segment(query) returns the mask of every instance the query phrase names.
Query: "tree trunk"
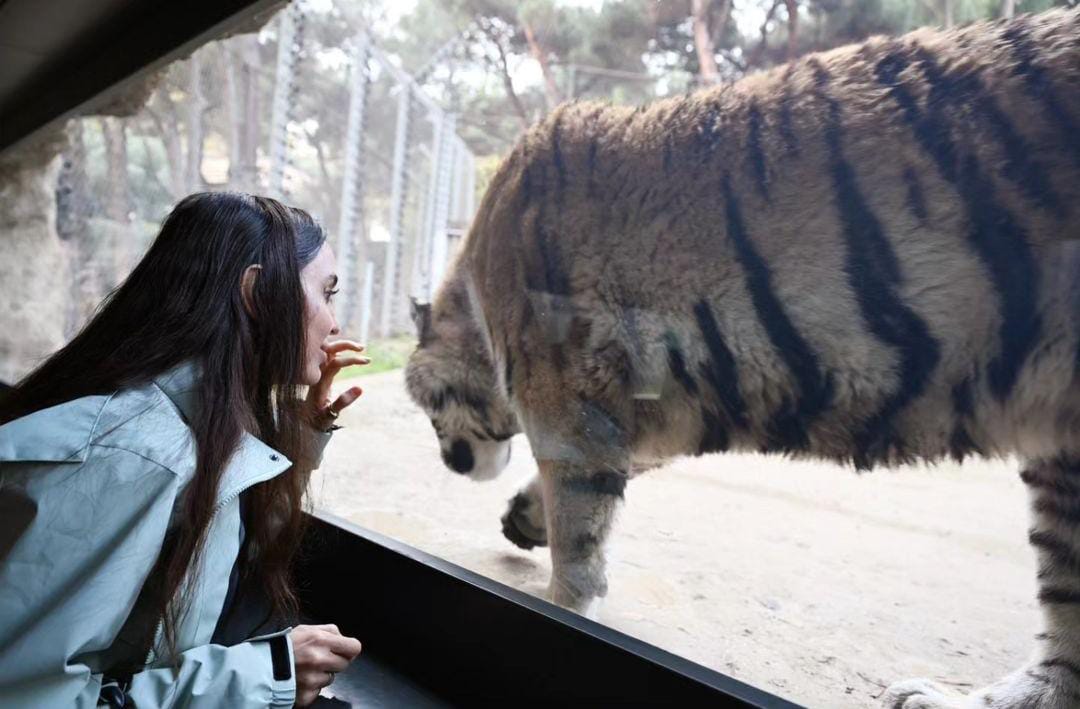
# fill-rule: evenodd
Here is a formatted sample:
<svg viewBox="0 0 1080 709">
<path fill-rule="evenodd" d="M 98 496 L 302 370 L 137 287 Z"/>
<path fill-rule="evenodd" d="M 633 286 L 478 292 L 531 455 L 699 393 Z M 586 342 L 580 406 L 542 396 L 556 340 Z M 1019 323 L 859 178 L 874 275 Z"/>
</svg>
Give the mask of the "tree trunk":
<svg viewBox="0 0 1080 709">
<path fill-rule="evenodd" d="M 499 62 L 494 62 L 496 70 L 500 72 L 505 90 L 519 118 L 523 129 L 527 129 L 531 122 L 527 112 L 519 97 L 514 89 L 508 65 L 506 54 L 498 35 L 487 23 L 477 22 L 480 29 L 495 46 L 499 55 Z"/>
<path fill-rule="evenodd" d="M 335 191 L 333 181 L 328 166 L 325 149 L 322 140 L 317 137 L 313 137 L 311 142 L 316 152 L 317 161 L 320 169 L 320 177 L 322 185 L 319 196 L 321 203 L 319 213 L 324 214 L 330 214 L 333 210 L 333 196 Z"/>
<path fill-rule="evenodd" d="M 787 61 L 791 61 L 797 56 L 798 46 L 798 4 L 797 0 L 785 0 L 785 5 L 788 17 L 788 28 Z"/>
<path fill-rule="evenodd" d="M 203 153 L 204 117 L 206 102 L 202 89 L 200 56 L 197 51 L 188 61 L 188 92 L 186 110 L 187 143 L 184 193 L 196 192 L 205 189 L 201 173 L 201 166 Z"/>
<path fill-rule="evenodd" d="M 229 128 L 229 161 L 228 178 L 229 188 L 249 192 L 258 192 L 257 151 L 259 143 L 259 98 L 258 67 L 262 64 L 255 35 L 243 35 L 222 43 L 223 63 L 225 70 L 226 89 L 225 93 Z"/>
<path fill-rule="evenodd" d="M 714 50 L 718 39 L 722 41 L 725 30 L 729 21 L 733 5 L 732 0 L 720 0 L 715 21 L 711 23 L 711 36 L 713 39 Z"/>
<path fill-rule="evenodd" d="M 719 82 L 719 72 L 715 60 L 715 52 L 708 20 L 709 0 L 692 0 L 692 15 L 693 35 L 698 61 L 701 80 L 703 84 L 714 84 Z"/>
<path fill-rule="evenodd" d="M 257 165 L 258 147 L 260 143 L 260 97 L 259 70 L 262 64 L 257 38 L 253 35 L 242 38 L 241 95 L 244 103 L 241 134 L 242 138 L 237 175 L 240 180 L 240 189 L 253 192 L 258 191 L 259 178 Z"/>
<path fill-rule="evenodd" d="M 185 168 L 183 152 L 181 144 L 176 108 L 164 83 L 157 89 L 155 97 L 149 106 L 148 111 L 158 130 L 165 150 L 169 174 L 169 188 L 173 197 L 178 199 L 184 194 L 185 176 Z"/>
<path fill-rule="evenodd" d="M 67 242 L 73 242 L 80 238 L 86 227 L 86 218 L 90 216 L 89 199 L 91 193 L 86 172 L 87 154 L 82 120 L 72 120 L 68 128 L 70 141 L 66 150 L 62 155 L 62 162 L 57 184 L 57 232 L 60 239 Z"/>
<path fill-rule="evenodd" d="M 86 149 L 84 137 L 84 120 L 76 119 L 69 123 L 70 143 L 62 158 L 61 170 L 57 181 L 57 214 L 56 225 L 59 239 L 67 245 L 70 279 L 69 294 L 66 299 L 64 337 L 69 340 L 84 323 L 87 309 L 82 305 L 91 300 L 90 292 L 92 247 L 87 243 L 89 236 L 88 218 L 91 214 L 91 193 L 86 172 Z"/>
<path fill-rule="evenodd" d="M 238 188 L 238 170 L 241 163 L 244 107 L 243 98 L 241 90 L 240 61 L 235 54 L 235 44 L 231 42 L 220 42 L 222 64 L 225 77 L 225 104 L 229 123 L 228 144 L 229 161 L 228 178 L 231 187 Z"/>
<path fill-rule="evenodd" d="M 548 110 L 552 109 L 561 102 L 562 98 L 552 73 L 546 52 L 537 39 L 530 25 L 522 20 L 522 26 L 531 55 L 539 63 L 544 80 L 546 101 Z"/>
<path fill-rule="evenodd" d="M 1005 18 L 1013 18 L 1015 14 L 1016 4 L 1017 4 L 1016 0 L 1003 0 L 1002 5 L 1001 16 Z"/>
<path fill-rule="evenodd" d="M 127 171 L 127 150 L 124 118 L 102 117 L 100 119 L 105 145 L 107 172 L 106 196 L 104 213 L 108 219 L 119 222 L 127 223 L 131 205 Z"/>
<path fill-rule="evenodd" d="M 779 6 L 784 0 L 774 0 L 763 22 L 760 27 L 760 41 L 747 63 L 748 68 L 759 66 L 762 62 L 767 45 L 769 26 Z"/>
<path fill-rule="evenodd" d="M 105 291 L 110 290 L 121 281 L 128 271 L 132 254 L 130 219 L 132 205 L 127 170 L 126 119 L 113 117 L 102 117 L 100 119 L 105 144 L 106 160 L 106 189 L 104 214 L 108 221 L 103 227 L 107 230 L 99 247 L 103 251 L 98 260 L 101 265 L 101 278 Z M 103 290 L 98 296 L 105 295 Z"/>
</svg>

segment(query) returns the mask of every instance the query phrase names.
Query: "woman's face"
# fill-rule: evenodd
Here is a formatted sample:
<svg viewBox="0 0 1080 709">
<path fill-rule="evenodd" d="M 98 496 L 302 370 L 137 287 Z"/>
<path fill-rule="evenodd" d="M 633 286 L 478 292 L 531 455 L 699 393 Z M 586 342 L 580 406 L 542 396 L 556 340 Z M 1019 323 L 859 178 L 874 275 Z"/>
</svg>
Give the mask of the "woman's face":
<svg viewBox="0 0 1080 709">
<path fill-rule="evenodd" d="M 304 372 L 302 384 L 310 386 L 315 384 L 320 380 L 322 373 L 320 368 L 326 361 L 328 356 L 323 348 L 329 341 L 329 337 L 339 335 L 339 330 L 333 307 L 333 296 L 337 291 L 336 258 L 330 246 L 324 243 L 312 261 L 302 269 L 300 274 L 305 296 L 306 347 L 304 363 Z"/>
</svg>

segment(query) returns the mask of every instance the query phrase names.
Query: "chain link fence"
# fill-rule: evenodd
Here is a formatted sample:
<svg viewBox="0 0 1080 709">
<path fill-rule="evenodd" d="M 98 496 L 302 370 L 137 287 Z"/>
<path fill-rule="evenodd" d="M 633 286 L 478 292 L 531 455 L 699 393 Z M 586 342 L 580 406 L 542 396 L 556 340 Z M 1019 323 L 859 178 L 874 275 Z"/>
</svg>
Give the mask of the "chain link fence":
<svg viewBox="0 0 1080 709">
<path fill-rule="evenodd" d="M 312 212 L 328 229 L 339 263 L 342 287 L 337 311 L 344 333 L 362 340 L 410 333 L 408 298 L 430 300 L 475 210 L 476 159 L 456 131 L 456 117 L 442 109 L 409 74 L 401 70 L 362 27 L 340 46 L 320 42 L 304 3 L 294 1 L 257 35 L 239 35 L 208 44 L 165 70 L 148 103 L 134 117 L 85 117 L 73 120 L 57 183 L 57 224 L 73 267 L 65 329 L 70 337 L 92 313 L 102 298 L 126 276 L 156 233 L 162 219 L 179 199 L 194 191 L 231 189 L 267 194 Z"/>
</svg>

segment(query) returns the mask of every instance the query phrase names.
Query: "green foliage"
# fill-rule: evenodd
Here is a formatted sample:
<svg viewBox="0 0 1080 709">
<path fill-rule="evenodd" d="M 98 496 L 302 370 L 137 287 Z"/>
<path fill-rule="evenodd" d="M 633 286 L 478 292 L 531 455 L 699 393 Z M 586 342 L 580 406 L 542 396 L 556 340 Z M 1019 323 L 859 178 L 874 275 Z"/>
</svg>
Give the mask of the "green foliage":
<svg viewBox="0 0 1080 709">
<path fill-rule="evenodd" d="M 409 336 L 375 340 L 366 345 L 365 354 L 372 360 L 370 365 L 346 367 L 338 377 L 338 381 L 361 376 L 371 375 L 404 367 L 412 351 L 416 348 L 417 342 L 415 337 Z"/>
</svg>

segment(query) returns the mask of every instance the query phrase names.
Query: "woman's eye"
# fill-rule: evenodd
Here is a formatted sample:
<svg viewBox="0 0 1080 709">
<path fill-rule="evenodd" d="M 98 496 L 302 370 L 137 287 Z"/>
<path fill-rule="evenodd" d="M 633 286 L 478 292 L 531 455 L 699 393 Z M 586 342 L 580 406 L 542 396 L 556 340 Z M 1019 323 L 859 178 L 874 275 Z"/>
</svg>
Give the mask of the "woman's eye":
<svg viewBox="0 0 1080 709">
<path fill-rule="evenodd" d="M 327 302 L 331 301 L 334 295 L 338 293 L 340 289 L 335 289 L 326 292 L 326 298 Z"/>
</svg>

